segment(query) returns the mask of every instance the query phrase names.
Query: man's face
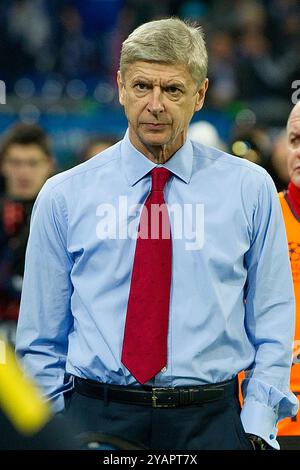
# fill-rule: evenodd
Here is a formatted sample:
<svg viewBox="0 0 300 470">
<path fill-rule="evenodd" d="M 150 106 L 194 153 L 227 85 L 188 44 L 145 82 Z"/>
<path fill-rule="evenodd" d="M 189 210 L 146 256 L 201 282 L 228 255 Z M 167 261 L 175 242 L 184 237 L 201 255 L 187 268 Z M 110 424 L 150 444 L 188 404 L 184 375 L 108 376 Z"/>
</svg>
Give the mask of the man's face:
<svg viewBox="0 0 300 470">
<path fill-rule="evenodd" d="M 2 173 L 5 179 L 7 192 L 10 196 L 23 200 L 30 200 L 35 198 L 42 186 L 53 170 L 53 162 L 51 158 L 45 154 L 41 148 L 35 144 L 21 145 L 23 144 L 12 144 L 8 149 L 3 159 L 2 168 Z"/>
<path fill-rule="evenodd" d="M 170 65 L 154 62 L 138 61 L 128 66 L 123 78 L 118 71 L 119 100 L 124 107 L 129 126 L 129 133 L 131 141 L 136 148 L 142 152 L 158 147 L 165 147 L 170 156 L 179 149 L 185 141 L 189 123 L 195 111 L 200 110 L 203 104 L 208 83 L 207 79 L 199 90 L 185 65 L 180 64 Z"/>
<path fill-rule="evenodd" d="M 287 128 L 288 138 L 288 145 L 287 162 L 289 175 L 291 180 L 296 186 L 300 188 L 300 106 L 296 106 L 292 112 L 289 120 Z"/>
</svg>

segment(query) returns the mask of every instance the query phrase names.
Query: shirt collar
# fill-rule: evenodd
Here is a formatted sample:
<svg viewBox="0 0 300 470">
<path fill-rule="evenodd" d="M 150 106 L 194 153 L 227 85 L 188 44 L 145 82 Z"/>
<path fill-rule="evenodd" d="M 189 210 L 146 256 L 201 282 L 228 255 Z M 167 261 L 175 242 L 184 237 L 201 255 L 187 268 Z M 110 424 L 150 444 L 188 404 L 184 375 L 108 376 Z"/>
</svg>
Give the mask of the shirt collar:
<svg viewBox="0 0 300 470">
<path fill-rule="evenodd" d="M 187 139 L 183 146 L 163 165 L 157 165 L 146 157 L 134 147 L 130 141 L 128 129 L 121 144 L 121 160 L 123 169 L 128 181 L 131 186 L 135 184 L 153 169 L 158 166 L 162 166 L 170 170 L 175 175 L 181 179 L 188 184 L 191 178 L 193 161 L 193 149 L 191 141 Z"/>
</svg>

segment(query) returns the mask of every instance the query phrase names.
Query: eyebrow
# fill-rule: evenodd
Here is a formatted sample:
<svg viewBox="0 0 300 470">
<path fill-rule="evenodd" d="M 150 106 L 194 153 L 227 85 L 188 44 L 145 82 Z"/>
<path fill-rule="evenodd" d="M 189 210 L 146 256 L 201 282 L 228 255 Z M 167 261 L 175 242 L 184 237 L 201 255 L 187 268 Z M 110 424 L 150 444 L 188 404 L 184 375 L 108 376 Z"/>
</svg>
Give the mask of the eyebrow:
<svg viewBox="0 0 300 470">
<path fill-rule="evenodd" d="M 149 82 L 150 80 L 148 78 L 140 76 L 136 76 L 132 78 L 132 81 L 147 81 Z"/>
<path fill-rule="evenodd" d="M 185 86 L 182 82 L 179 82 L 175 80 L 173 81 L 171 80 L 167 82 L 164 86 L 166 87 L 170 87 L 173 86 L 171 87 L 182 88 L 186 88 L 186 84 Z"/>
<path fill-rule="evenodd" d="M 167 87 L 172 86 L 180 88 L 186 88 L 186 85 L 182 82 L 181 82 L 176 79 L 170 79 L 163 83 L 163 87 Z M 151 84 L 154 82 L 150 79 L 145 77 L 139 76 L 132 78 L 132 82 L 140 82 L 138 81 L 145 82 Z"/>
</svg>

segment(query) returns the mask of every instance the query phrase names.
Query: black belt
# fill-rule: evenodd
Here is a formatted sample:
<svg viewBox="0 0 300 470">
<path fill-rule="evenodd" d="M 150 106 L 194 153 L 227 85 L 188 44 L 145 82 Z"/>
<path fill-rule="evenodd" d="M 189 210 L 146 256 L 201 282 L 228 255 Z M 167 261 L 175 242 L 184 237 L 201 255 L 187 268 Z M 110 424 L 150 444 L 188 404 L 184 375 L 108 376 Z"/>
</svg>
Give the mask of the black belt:
<svg viewBox="0 0 300 470">
<path fill-rule="evenodd" d="M 237 395 L 237 379 L 213 384 L 196 386 L 169 388 L 153 387 L 145 386 L 137 388 L 111 385 L 77 377 L 74 377 L 75 390 L 81 394 L 89 397 L 107 401 L 112 401 L 129 404 L 152 406 L 154 408 L 175 407 L 189 405 L 198 405 L 219 400 Z"/>
</svg>

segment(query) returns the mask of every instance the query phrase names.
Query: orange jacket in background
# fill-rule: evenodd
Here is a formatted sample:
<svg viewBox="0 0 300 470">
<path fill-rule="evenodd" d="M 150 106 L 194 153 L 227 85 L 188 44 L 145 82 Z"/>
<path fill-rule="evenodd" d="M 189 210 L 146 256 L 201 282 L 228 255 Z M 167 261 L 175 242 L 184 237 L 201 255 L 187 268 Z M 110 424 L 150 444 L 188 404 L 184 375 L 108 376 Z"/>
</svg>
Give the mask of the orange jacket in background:
<svg viewBox="0 0 300 470">
<path fill-rule="evenodd" d="M 285 193 L 279 193 L 279 198 L 285 223 L 292 271 L 296 305 L 296 323 L 294 347 L 293 353 L 294 359 L 291 371 L 291 389 L 300 402 L 300 220 L 292 211 L 285 197 Z M 293 435 L 300 435 L 300 410 L 295 418 L 286 418 L 278 423 L 278 435 L 284 436 Z"/>
</svg>

